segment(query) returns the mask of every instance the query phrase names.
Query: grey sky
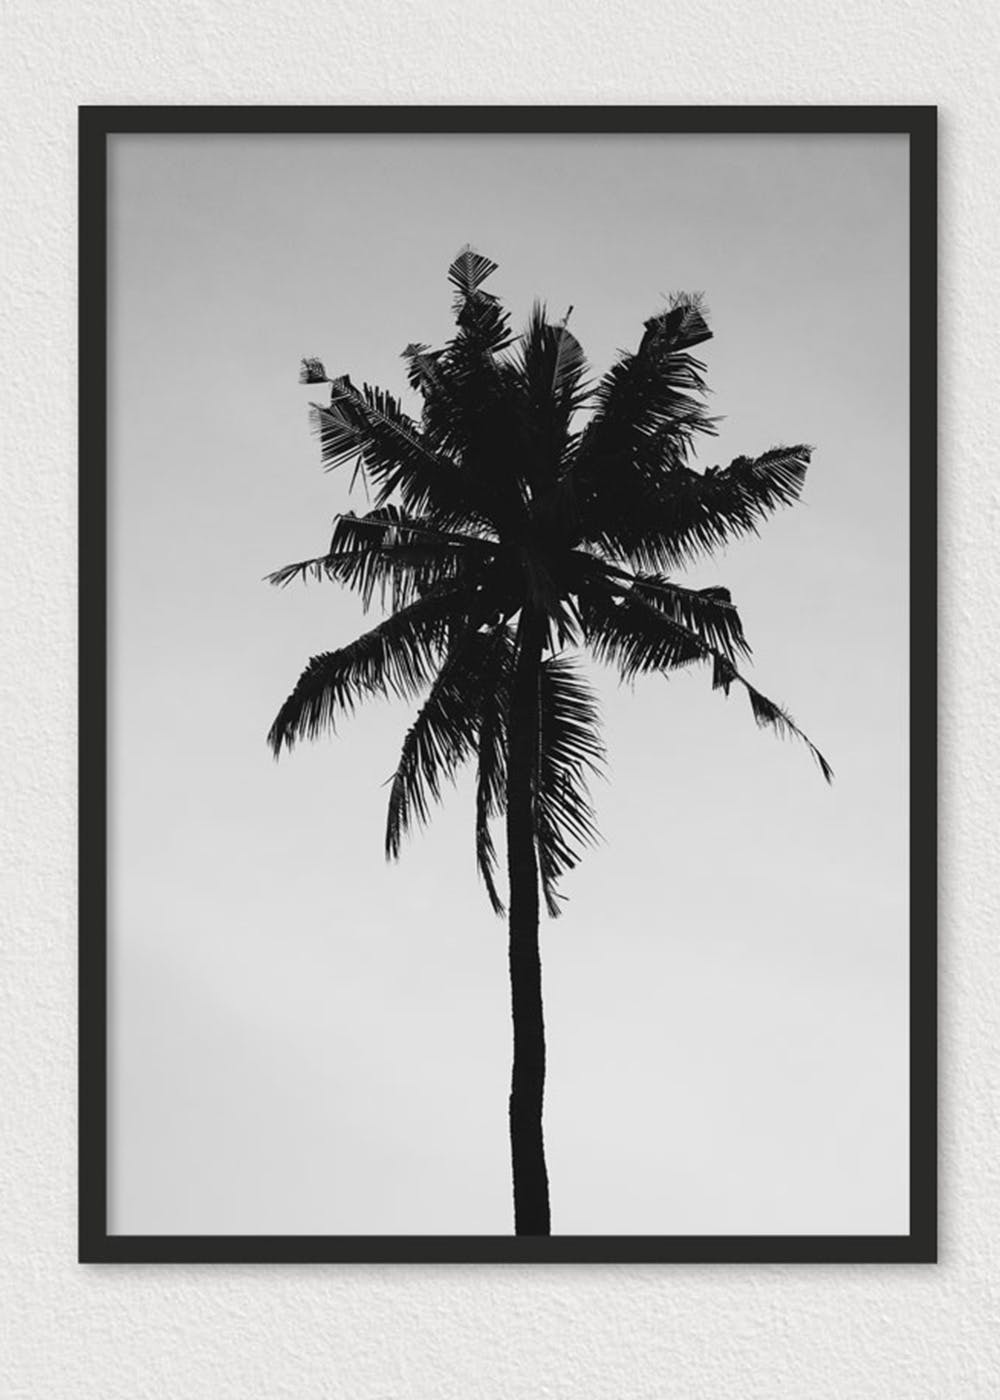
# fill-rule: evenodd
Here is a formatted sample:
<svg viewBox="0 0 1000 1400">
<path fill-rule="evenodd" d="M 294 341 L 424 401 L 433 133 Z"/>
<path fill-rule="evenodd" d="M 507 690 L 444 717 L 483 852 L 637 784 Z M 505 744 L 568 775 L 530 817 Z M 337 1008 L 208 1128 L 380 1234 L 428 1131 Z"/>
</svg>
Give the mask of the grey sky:
<svg viewBox="0 0 1000 1400">
<path fill-rule="evenodd" d="M 745 702 L 715 694 L 700 671 L 623 688 L 598 670 L 610 778 L 594 790 L 604 842 L 565 883 L 566 913 L 542 931 L 549 1056 L 546 1123 L 555 1233 L 893 1233 L 907 1230 L 907 152 L 904 137 L 314 138 L 114 138 L 111 174 L 111 1230 L 132 1233 L 511 1233 L 506 1111 L 510 1051 L 505 935 L 475 878 L 469 784 L 461 784 L 393 868 L 382 861 L 385 787 L 410 716 L 404 705 L 378 704 L 276 766 L 263 741 L 271 718 L 309 656 L 351 639 L 365 624 L 355 601 L 332 586 L 272 590 L 260 580 L 271 568 L 324 551 L 333 514 L 346 507 L 348 474 L 323 475 L 296 369 L 303 354 L 399 392 L 405 383 L 399 353 L 411 339 L 439 343 L 450 333 L 447 263 L 467 240 L 501 264 L 490 284 L 522 322 L 536 295 L 565 312 L 598 371 L 641 336 L 642 322 L 672 289 L 704 290 L 716 339 L 704 348 L 722 431 L 701 464 L 803 440 L 817 447 L 803 503 L 685 577 L 730 586 L 755 651 L 754 682 L 789 709 L 835 765 L 829 790 L 805 751 L 757 730 Z"/>
</svg>

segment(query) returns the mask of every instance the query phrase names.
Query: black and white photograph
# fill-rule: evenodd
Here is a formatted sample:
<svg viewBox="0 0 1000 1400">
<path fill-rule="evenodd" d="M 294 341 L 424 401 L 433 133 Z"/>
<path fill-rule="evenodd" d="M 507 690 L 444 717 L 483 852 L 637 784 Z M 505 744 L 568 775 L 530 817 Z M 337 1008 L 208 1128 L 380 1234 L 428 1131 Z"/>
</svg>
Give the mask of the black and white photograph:
<svg viewBox="0 0 1000 1400">
<path fill-rule="evenodd" d="M 928 1260 L 934 1258 L 934 782 L 933 109 L 274 109 L 81 108 L 81 1257 L 93 1260 Z"/>
</svg>

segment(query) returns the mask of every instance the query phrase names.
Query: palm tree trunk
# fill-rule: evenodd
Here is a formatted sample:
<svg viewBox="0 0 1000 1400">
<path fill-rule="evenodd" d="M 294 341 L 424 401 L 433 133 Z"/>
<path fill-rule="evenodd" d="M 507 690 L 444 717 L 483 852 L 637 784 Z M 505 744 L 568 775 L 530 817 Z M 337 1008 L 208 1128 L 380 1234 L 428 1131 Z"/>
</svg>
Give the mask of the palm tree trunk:
<svg viewBox="0 0 1000 1400">
<path fill-rule="evenodd" d="M 506 828 L 510 895 L 509 954 L 513 1032 L 513 1062 L 509 1111 L 516 1235 L 548 1235 L 550 1231 L 549 1193 L 543 1141 L 542 1118 L 545 1069 L 545 1049 L 539 945 L 539 889 L 534 827 L 534 793 L 539 741 L 539 670 L 544 634 L 544 619 L 522 610 L 509 718 Z"/>
</svg>

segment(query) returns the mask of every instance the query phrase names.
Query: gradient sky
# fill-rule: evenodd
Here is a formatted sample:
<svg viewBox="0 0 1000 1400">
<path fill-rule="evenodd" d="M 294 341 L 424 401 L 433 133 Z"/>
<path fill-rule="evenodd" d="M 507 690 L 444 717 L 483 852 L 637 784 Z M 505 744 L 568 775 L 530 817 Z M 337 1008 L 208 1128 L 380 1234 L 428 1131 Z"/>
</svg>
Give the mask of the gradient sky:
<svg viewBox="0 0 1000 1400">
<path fill-rule="evenodd" d="M 326 549 L 333 515 L 347 506 L 348 472 L 324 475 L 296 373 L 303 354 L 398 392 L 406 385 L 399 353 L 413 339 L 439 344 L 451 331 L 447 263 L 467 241 L 501 264 L 490 284 L 522 323 L 536 295 L 564 313 L 599 371 L 639 336 L 671 290 L 704 290 L 716 339 L 703 348 L 722 430 L 701 465 L 804 440 L 816 448 L 803 501 L 684 579 L 730 586 L 754 650 L 753 682 L 789 708 L 837 770 L 828 789 L 805 750 L 757 730 L 744 698 L 714 693 L 700 670 L 624 686 L 596 667 L 610 777 L 593 788 L 604 841 L 565 882 L 566 912 L 541 930 L 549 1053 L 546 1128 L 555 1233 L 902 1233 L 908 1229 L 907 1160 L 907 153 L 905 137 L 111 137 L 110 675 L 111 1230 L 118 1233 L 511 1233 L 507 1116 L 510 1046 L 505 932 L 476 881 L 470 783 L 462 782 L 394 867 L 382 861 L 386 787 L 411 712 L 382 701 L 276 765 L 264 743 L 270 721 L 309 656 L 348 641 L 366 624 L 354 599 L 330 585 L 270 589 L 264 573 Z"/>
</svg>

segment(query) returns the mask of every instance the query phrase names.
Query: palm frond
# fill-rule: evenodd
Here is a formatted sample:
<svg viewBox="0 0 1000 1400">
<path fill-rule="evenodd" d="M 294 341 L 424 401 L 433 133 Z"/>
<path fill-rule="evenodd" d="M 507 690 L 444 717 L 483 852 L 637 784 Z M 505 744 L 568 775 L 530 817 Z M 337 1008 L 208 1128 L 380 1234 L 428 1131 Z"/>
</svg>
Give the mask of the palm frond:
<svg viewBox="0 0 1000 1400">
<path fill-rule="evenodd" d="M 329 382 L 327 374 L 322 361 L 316 358 L 307 357 L 301 360 L 299 379 L 301 385 Z"/>
<path fill-rule="evenodd" d="M 395 611 L 427 593 L 430 588 L 444 581 L 461 577 L 463 561 L 458 551 L 453 550 L 443 553 L 424 544 L 401 544 L 332 551 L 325 555 L 288 564 L 266 576 L 266 581 L 283 588 L 296 579 L 321 581 L 325 579 L 339 582 L 359 593 L 364 610 L 368 612 L 376 598 L 381 607 Z"/>
<path fill-rule="evenodd" d="M 642 341 L 635 352 L 623 352 L 599 382 L 591 397 L 596 409 L 555 487 L 564 512 L 575 521 L 576 538 L 600 544 L 611 558 L 628 558 L 615 544 L 619 531 L 633 529 L 645 516 L 649 502 L 689 454 L 696 435 L 714 433 L 716 421 L 705 409 L 704 365 L 688 351 L 711 335 L 696 298 L 676 298 L 668 309 L 646 321 Z"/>
<path fill-rule="evenodd" d="M 497 298 L 483 289 L 483 283 L 497 265 L 468 247 L 458 255 L 448 273 L 455 291 L 456 334 L 441 350 L 432 350 L 425 343 L 413 342 L 404 352 L 410 385 L 422 395 L 423 403 L 420 425 L 421 442 L 428 451 L 454 464 L 478 512 L 497 528 L 515 528 L 525 524 L 523 416 L 513 368 L 499 353 L 511 343 L 507 315 Z"/>
<path fill-rule="evenodd" d="M 460 528 L 481 528 L 484 517 L 474 498 L 473 483 L 449 459 L 428 445 L 416 423 L 403 412 L 398 401 L 390 394 L 366 383 L 359 392 L 346 376 L 333 382 L 330 405 L 311 405 L 313 427 L 320 440 L 321 460 L 328 471 L 350 462 L 361 463 L 365 476 L 375 489 L 376 505 L 384 505 L 397 490 L 407 511 L 432 518 L 434 522 Z"/>
<path fill-rule="evenodd" d="M 366 384 L 359 391 L 346 375 L 332 381 L 331 399 L 328 405 L 310 404 L 312 427 L 320 441 L 321 460 L 327 471 L 360 459 L 375 472 L 375 482 L 402 463 L 410 462 L 427 470 L 444 471 L 448 467 L 423 442 L 416 424 L 403 412 L 397 399 L 387 392 Z"/>
<path fill-rule="evenodd" d="M 466 244 L 454 258 L 448 270 L 448 278 L 463 303 L 478 293 L 483 282 L 498 269 L 498 265 Z"/>
<path fill-rule="evenodd" d="M 643 441 L 658 432 L 668 431 L 682 447 L 695 432 L 711 432 L 714 420 L 704 412 L 704 365 L 688 353 L 690 348 L 712 336 L 696 302 L 678 299 L 670 309 L 646 320 L 644 336 L 636 352 L 623 352 L 595 389 L 596 412 L 580 449 L 579 466 L 584 473 L 598 479 L 629 463 Z"/>
<path fill-rule="evenodd" d="M 404 350 L 401 355 L 407 362 L 407 379 L 412 389 L 426 395 L 440 389 L 442 384 L 442 377 L 438 367 L 438 362 L 443 352 L 440 350 L 434 351 L 427 344 L 412 342 Z"/>
<path fill-rule="evenodd" d="M 339 546 L 362 547 L 367 543 L 373 548 L 387 544 L 422 542 L 442 548 L 453 547 L 488 556 L 495 552 L 495 541 L 484 537 L 445 529 L 431 517 L 422 517 L 391 503 L 376 508 L 360 516 L 353 512 L 343 512 L 335 518 L 334 542 Z"/>
<path fill-rule="evenodd" d="M 454 778 L 460 766 L 473 753 L 475 734 L 475 713 L 468 703 L 470 674 L 460 645 L 449 653 L 413 723 L 406 734 L 398 763 L 391 782 L 384 849 L 388 858 L 398 858 L 403 836 L 413 823 L 427 823 L 431 801 L 440 801 L 442 780 Z"/>
<path fill-rule="evenodd" d="M 297 741 L 316 738 L 325 728 L 333 728 L 338 713 L 351 712 L 358 701 L 376 694 L 412 697 L 428 682 L 447 643 L 449 625 L 463 616 L 469 602 L 469 592 L 459 585 L 442 585 L 341 649 L 313 657 L 282 706 L 267 736 L 276 758 L 284 747 L 290 751 Z"/>
<path fill-rule="evenodd" d="M 398 859 L 404 834 L 415 824 L 427 823 L 431 803 L 441 800 L 443 781 L 453 780 L 462 764 L 474 754 L 484 702 L 503 642 L 498 631 L 487 635 L 466 626 L 454 639 L 426 699 L 406 735 L 390 789 L 385 842 L 386 856 Z"/>
<path fill-rule="evenodd" d="M 674 291 L 668 295 L 668 308 L 666 312 L 662 312 L 645 323 L 647 331 L 652 327 L 660 326 L 665 328 L 669 317 L 670 333 L 674 338 L 675 347 L 680 350 L 688 350 L 712 338 L 713 334 L 708 324 L 709 312 L 703 292 Z"/>
<path fill-rule="evenodd" d="M 669 672 L 710 658 L 713 650 L 709 643 L 648 598 L 627 586 L 603 587 L 590 585 L 580 595 L 580 613 L 586 642 L 598 660 L 617 667 L 623 680 L 631 681 L 639 674 L 650 672 Z"/>
<path fill-rule="evenodd" d="M 721 689 L 728 697 L 732 683 L 740 684 L 748 694 L 753 715 L 759 727 L 773 729 L 780 738 L 796 738 L 808 748 L 827 783 L 831 783 L 834 775 L 833 769 L 822 753 L 794 721 L 788 711 L 758 691 L 722 657 L 715 657 L 713 667 L 713 689 Z"/>
<path fill-rule="evenodd" d="M 573 414 L 587 401 L 588 389 L 585 379 L 588 367 L 581 345 L 565 326 L 548 322 L 544 305 L 536 303 L 512 361 L 517 391 L 514 412 L 524 442 L 520 453 L 527 456 L 533 489 L 536 494 L 557 479 L 566 459 L 568 430 Z"/>
<path fill-rule="evenodd" d="M 421 428 L 428 447 L 457 465 L 469 493 L 496 531 L 522 529 L 527 520 L 525 482 L 527 474 L 522 427 L 521 403 L 512 367 L 475 346 L 469 338 L 460 334 L 448 345 L 439 362 L 440 378 L 435 387 L 425 387 Z"/>
<path fill-rule="evenodd" d="M 385 505 L 360 517 L 348 512 L 337 518 L 330 549 L 334 576 L 359 593 L 366 611 L 375 598 L 395 611 L 442 583 L 461 579 L 471 583 L 473 573 L 481 571 L 494 555 L 494 545 L 478 538 L 437 528 L 427 519 L 413 516 L 393 505 Z"/>
<path fill-rule="evenodd" d="M 511 337 L 508 327 L 509 317 L 496 296 L 483 290 L 481 285 L 499 266 L 466 244 L 449 266 L 448 277 L 455 291 L 453 306 L 459 333 L 452 345 L 476 356 L 495 356 L 509 344 Z"/>
<path fill-rule="evenodd" d="M 579 862 L 583 848 L 599 838 L 587 787 L 587 776 L 602 772 L 604 757 L 597 704 L 592 692 L 570 658 L 561 653 L 544 659 L 539 674 L 539 744 L 535 804 L 536 841 L 542 890 L 550 917 L 560 914 L 559 878 Z"/>
<path fill-rule="evenodd" d="M 531 407 L 535 412 L 548 413 L 554 408 L 564 410 L 581 406 L 587 398 L 587 388 L 584 378 L 588 368 L 585 354 L 580 343 L 564 324 L 548 322 L 545 303 L 536 302 L 513 359 Z"/>
<path fill-rule="evenodd" d="M 750 648 L 743 631 L 741 620 L 728 589 L 718 586 L 694 589 L 683 587 L 660 575 L 632 575 L 630 585 L 636 594 L 730 660 L 739 656 L 750 657 Z"/>
<path fill-rule="evenodd" d="M 494 546 L 477 538 L 441 531 L 425 520 L 411 516 L 394 505 L 386 505 L 359 517 L 350 511 L 337 517 L 328 554 L 287 565 L 267 576 L 268 581 L 277 586 L 286 586 L 295 579 L 335 580 L 359 593 L 366 612 L 376 597 L 384 608 L 388 604 L 395 612 L 440 583 L 470 574 L 477 567 L 481 569 L 494 555 Z"/>
<path fill-rule="evenodd" d="M 829 783 L 834 773 L 825 757 L 783 708 L 754 688 L 738 670 L 730 655 L 666 612 L 661 603 L 653 603 L 640 586 L 615 593 L 591 586 L 581 598 L 581 614 L 588 643 L 598 659 L 617 665 L 624 680 L 631 680 L 639 673 L 666 672 L 699 662 L 711 664 L 713 689 L 722 689 L 727 697 L 734 682 L 746 689 L 757 725 L 773 728 L 780 737 L 795 737 L 806 745 Z"/>
<path fill-rule="evenodd" d="M 608 554 L 641 569 L 674 569 L 706 557 L 731 540 L 746 534 L 757 534 L 760 525 L 778 508 L 792 503 L 800 498 L 811 456 L 811 447 L 803 444 L 789 447 L 775 447 L 755 458 L 738 457 L 725 469 L 710 468 L 701 474 L 677 463 L 667 476 L 654 481 L 650 475 L 635 482 L 635 499 L 616 516 L 610 513 L 601 530 L 601 544 Z"/>
</svg>

